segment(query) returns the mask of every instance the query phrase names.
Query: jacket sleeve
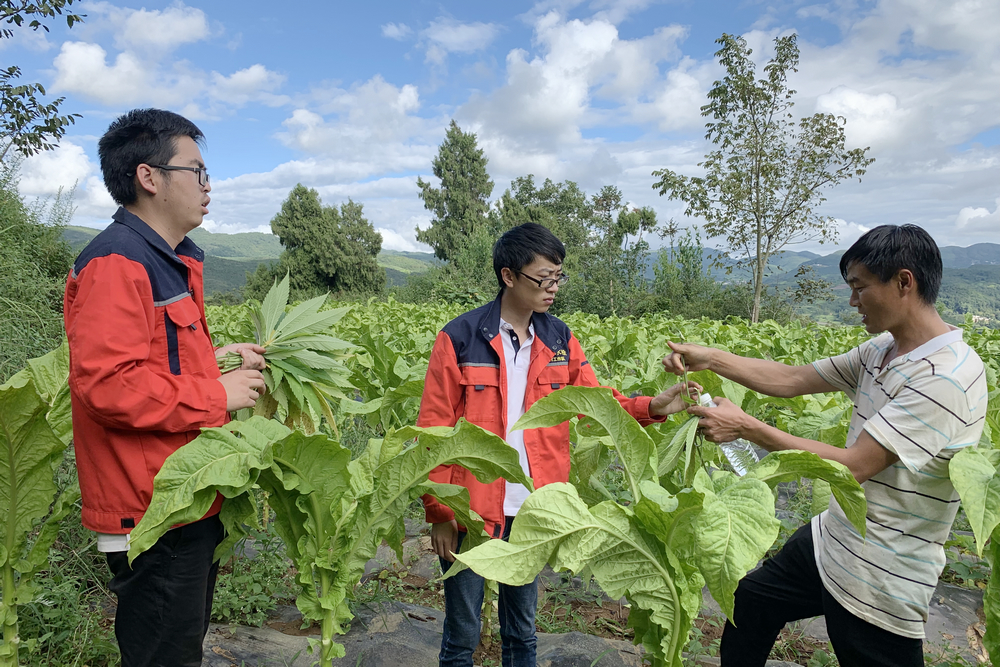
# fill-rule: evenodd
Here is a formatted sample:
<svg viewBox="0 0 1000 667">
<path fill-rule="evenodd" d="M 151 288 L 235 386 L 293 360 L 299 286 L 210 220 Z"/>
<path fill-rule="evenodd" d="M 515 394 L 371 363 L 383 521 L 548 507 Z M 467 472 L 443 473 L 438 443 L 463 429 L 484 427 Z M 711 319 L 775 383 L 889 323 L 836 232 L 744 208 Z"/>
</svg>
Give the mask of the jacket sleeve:
<svg viewBox="0 0 1000 667">
<path fill-rule="evenodd" d="M 217 379 L 175 374 L 148 363 L 156 327 L 156 313 L 150 284 L 145 268 L 119 255 L 114 254 L 90 261 L 76 279 L 76 293 L 66 317 L 71 366 L 70 385 L 78 402 L 96 422 L 107 428 L 182 432 L 226 422 L 226 391 Z"/>
<path fill-rule="evenodd" d="M 463 388 L 460 382 L 461 375 L 451 338 L 443 331 L 438 334 L 433 347 L 425 380 L 417 424 L 421 427 L 440 426 L 454 426 L 461 416 L 460 410 L 463 400 Z M 444 523 L 454 519 L 454 512 L 431 495 L 423 495 L 422 499 L 425 507 L 425 518 L 428 523 Z M 452 483 L 452 465 L 443 465 L 437 467 L 429 473 L 430 481 L 441 483 Z"/>
<path fill-rule="evenodd" d="M 578 386 L 593 387 L 601 386 L 575 335 L 571 334 L 569 346 L 570 385 Z M 638 396 L 631 399 L 620 393 L 617 389 L 611 388 L 614 396 L 621 406 L 643 426 L 664 421 L 665 416 L 650 416 L 649 407 L 652 397 L 646 396 Z"/>
</svg>

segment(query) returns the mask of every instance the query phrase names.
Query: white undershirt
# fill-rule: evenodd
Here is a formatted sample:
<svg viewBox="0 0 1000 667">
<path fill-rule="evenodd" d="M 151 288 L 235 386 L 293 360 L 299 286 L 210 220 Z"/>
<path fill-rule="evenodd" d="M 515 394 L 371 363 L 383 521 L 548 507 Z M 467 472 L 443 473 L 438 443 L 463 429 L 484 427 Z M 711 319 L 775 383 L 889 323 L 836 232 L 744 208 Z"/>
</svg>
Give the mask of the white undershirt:
<svg viewBox="0 0 1000 667">
<path fill-rule="evenodd" d="M 122 534 L 115 534 L 97 533 L 97 547 L 98 551 L 103 553 L 114 552 L 128 551 L 130 544 L 130 533 Z"/>
<path fill-rule="evenodd" d="M 505 361 L 507 388 L 507 415 L 505 441 L 518 452 L 520 465 L 525 474 L 530 476 L 530 469 L 524 443 L 523 430 L 510 432 L 510 428 L 525 412 L 524 406 L 531 352 L 531 348 L 534 338 L 533 324 L 529 323 L 527 340 L 520 341 L 520 346 L 516 351 L 510 336 L 514 328 L 501 317 L 500 322 L 500 335 L 503 345 Z M 529 494 L 528 489 L 520 484 L 505 482 L 505 495 L 503 508 L 505 516 L 515 516 Z"/>
</svg>

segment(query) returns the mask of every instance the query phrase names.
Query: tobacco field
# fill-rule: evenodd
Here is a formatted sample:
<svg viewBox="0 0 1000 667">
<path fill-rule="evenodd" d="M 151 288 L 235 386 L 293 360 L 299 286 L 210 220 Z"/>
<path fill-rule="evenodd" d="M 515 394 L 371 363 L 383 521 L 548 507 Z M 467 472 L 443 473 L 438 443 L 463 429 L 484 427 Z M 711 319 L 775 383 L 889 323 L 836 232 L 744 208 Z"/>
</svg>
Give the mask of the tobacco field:
<svg viewBox="0 0 1000 667">
<path fill-rule="evenodd" d="M 431 346 L 440 327 L 462 312 L 459 306 L 402 304 L 397 302 L 333 303 L 321 298 L 289 306 L 287 282 L 276 285 L 263 302 L 207 309 L 216 345 L 256 340 L 268 348 L 267 393 L 226 427 L 210 429 L 171 457 L 158 476 L 151 508 L 132 534 L 133 559 L 173 525 L 202 517 L 218 491 L 228 498 L 221 517 L 231 532 L 216 554 L 225 557 L 238 539 L 269 515 L 295 568 L 298 609 L 322 628 L 313 657 L 323 665 L 344 652 L 337 640 L 353 617 L 349 605 L 367 560 L 384 541 L 399 550 L 405 512 L 420 495 L 430 493 L 455 510 L 470 531 L 456 567 L 469 566 L 489 578 L 510 583 L 527 583 L 547 563 L 557 570 L 588 571 L 611 597 L 627 596 L 632 609 L 629 622 L 651 665 L 678 667 L 705 585 L 730 617 L 736 583 L 773 547 L 781 528 L 775 513 L 775 486 L 781 482 L 811 479 L 816 507 L 832 495 L 862 533 L 866 506 L 863 491 L 844 467 L 800 451 L 767 456 L 741 477 L 735 476 L 719 448 L 696 437 L 696 421 L 682 414 L 645 429 L 627 417 L 606 389 L 565 388 L 539 401 L 518 423 L 525 429 L 570 421 L 574 463 L 569 483 L 541 487 L 526 502 L 509 543 L 487 540 L 462 488 L 428 482 L 426 474 L 438 464 L 459 463 L 485 482 L 501 477 L 531 485 L 518 466 L 516 453 L 499 438 L 463 421 L 454 428 L 416 428 L 416 418 Z M 38 596 L 33 579 L 46 568 L 60 520 L 79 499 L 75 486 L 53 481 L 72 439 L 65 379 L 68 365 L 65 346 L 35 360 L 0 389 L 0 501 L 9 520 L 0 523 L 3 639 L 0 666 L 24 664 L 36 638 L 19 635 L 19 608 Z M 682 319 L 650 314 L 638 319 L 601 318 L 579 313 L 563 317 L 580 341 L 600 381 L 627 394 L 655 394 L 677 381 L 661 368 L 669 340 L 708 344 L 739 354 L 798 364 L 844 352 L 867 338 L 863 328 Z M 987 422 L 980 444 L 956 454 L 951 473 L 973 536 L 967 547 L 991 564 L 1000 556 L 1000 332 L 968 325 L 965 338 L 986 363 L 990 398 Z M 852 405 L 841 393 L 779 400 L 756 394 L 706 372 L 691 374 L 712 396 L 725 395 L 751 414 L 797 435 L 843 447 Z M 986 648 L 1000 664 L 1000 581 L 986 584 Z M 358 423 L 366 426 L 367 442 L 348 441 Z"/>
</svg>

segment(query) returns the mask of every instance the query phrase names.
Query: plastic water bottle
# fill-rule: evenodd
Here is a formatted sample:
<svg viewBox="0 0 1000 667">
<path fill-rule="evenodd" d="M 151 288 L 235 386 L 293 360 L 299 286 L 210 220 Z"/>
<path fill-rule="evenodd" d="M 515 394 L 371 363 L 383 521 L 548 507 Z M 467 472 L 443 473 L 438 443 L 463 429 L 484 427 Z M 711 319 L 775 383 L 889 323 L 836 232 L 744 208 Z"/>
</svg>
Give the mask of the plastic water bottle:
<svg viewBox="0 0 1000 667">
<path fill-rule="evenodd" d="M 738 476 L 743 476 L 751 466 L 759 461 L 757 454 L 750 442 L 741 438 L 731 442 L 718 443 L 724 454 Z M 704 407 L 713 408 L 718 407 L 709 394 L 705 393 L 700 396 L 700 404 Z"/>
</svg>

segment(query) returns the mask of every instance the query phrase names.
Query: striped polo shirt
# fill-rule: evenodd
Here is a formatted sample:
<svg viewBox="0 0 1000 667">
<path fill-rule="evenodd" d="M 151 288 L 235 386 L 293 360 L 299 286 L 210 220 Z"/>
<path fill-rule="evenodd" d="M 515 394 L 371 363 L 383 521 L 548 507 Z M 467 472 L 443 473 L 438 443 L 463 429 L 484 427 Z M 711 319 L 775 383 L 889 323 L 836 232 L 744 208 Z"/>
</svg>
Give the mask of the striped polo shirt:
<svg viewBox="0 0 1000 667">
<path fill-rule="evenodd" d="M 963 342 L 961 330 L 955 329 L 887 362 L 895 342 L 890 333 L 883 334 L 842 355 L 815 362 L 813 366 L 825 380 L 851 397 L 854 407 L 846 444 L 850 447 L 863 429 L 900 460 L 863 483 L 867 504 L 867 540 L 853 528 L 834 498 L 827 509 L 811 521 L 817 565 L 826 589 L 849 611 L 874 625 L 909 638 L 923 638 L 929 602 L 945 562 L 944 546 L 961 500 L 949 478 L 949 461 L 959 449 L 979 443 L 987 408 L 987 388 L 984 366 L 976 352 Z"/>
</svg>

